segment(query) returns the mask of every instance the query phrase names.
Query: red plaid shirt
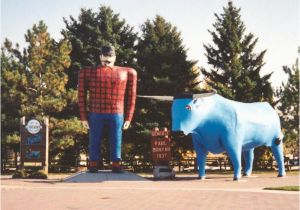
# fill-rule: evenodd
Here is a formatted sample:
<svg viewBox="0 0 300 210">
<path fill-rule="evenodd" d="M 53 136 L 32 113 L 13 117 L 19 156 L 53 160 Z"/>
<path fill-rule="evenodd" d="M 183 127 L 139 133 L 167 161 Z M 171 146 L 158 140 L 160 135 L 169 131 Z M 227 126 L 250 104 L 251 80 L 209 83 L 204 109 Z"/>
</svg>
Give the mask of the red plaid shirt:
<svg viewBox="0 0 300 210">
<path fill-rule="evenodd" d="M 79 74 L 78 101 L 81 120 L 87 120 L 87 111 L 92 112 L 104 114 L 124 114 L 124 101 L 125 103 L 125 121 L 131 121 L 132 119 L 135 106 L 136 94 L 137 74 L 135 70 L 131 68 L 121 67 L 116 66 L 112 67 L 99 66 L 97 67 L 86 67 L 80 70 Z M 89 110 L 87 110 L 87 91 L 89 91 Z"/>
</svg>

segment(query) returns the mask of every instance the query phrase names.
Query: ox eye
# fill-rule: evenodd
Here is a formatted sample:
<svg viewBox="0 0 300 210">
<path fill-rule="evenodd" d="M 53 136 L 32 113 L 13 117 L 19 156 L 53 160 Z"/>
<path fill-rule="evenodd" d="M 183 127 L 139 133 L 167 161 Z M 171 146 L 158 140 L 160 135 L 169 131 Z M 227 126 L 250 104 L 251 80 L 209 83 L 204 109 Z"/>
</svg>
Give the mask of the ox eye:
<svg viewBox="0 0 300 210">
<path fill-rule="evenodd" d="M 191 106 L 190 105 L 186 105 L 186 107 L 185 108 L 190 111 L 191 110 Z"/>
</svg>

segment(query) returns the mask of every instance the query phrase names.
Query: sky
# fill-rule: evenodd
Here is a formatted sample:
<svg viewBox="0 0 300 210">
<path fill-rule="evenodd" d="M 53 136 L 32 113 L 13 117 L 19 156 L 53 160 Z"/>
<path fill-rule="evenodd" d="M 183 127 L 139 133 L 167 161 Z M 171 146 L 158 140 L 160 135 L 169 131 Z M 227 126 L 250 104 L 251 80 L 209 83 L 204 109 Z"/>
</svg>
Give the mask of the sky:
<svg viewBox="0 0 300 210">
<path fill-rule="evenodd" d="M 147 19 L 154 20 L 156 15 L 160 15 L 177 28 L 181 35 L 183 43 L 187 50 L 188 59 L 199 61 L 196 65 L 209 68 L 205 55 L 204 44 L 213 44 L 211 36 L 207 30 L 214 30 L 213 25 L 216 20 L 215 13 L 220 15 L 223 11 L 223 7 L 227 5 L 228 0 L 115 0 L 1 0 L 1 47 L 6 37 L 14 43 L 18 43 L 22 47 L 26 47 L 25 36 L 26 31 L 41 20 L 45 22 L 48 27 L 48 31 L 53 38 L 57 40 L 62 39 L 61 30 L 65 28 L 63 17 L 69 19 L 70 15 L 77 19 L 81 8 L 92 9 L 96 12 L 100 6 L 108 6 L 131 26 L 139 33 L 140 27 Z M 241 19 L 244 23 L 246 27 L 246 33 L 253 33 L 258 40 L 254 52 L 259 53 L 263 50 L 268 50 L 264 58 L 265 65 L 262 69 L 262 75 L 273 72 L 271 79 L 272 84 L 275 88 L 281 85 L 282 82 L 286 82 L 287 78 L 281 67 L 286 65 L 291 67 L 299 56 L 298 48 L 300 45 L 300 0 L 233 0 L 233 5 L 241 9 Z"/>
</svg>

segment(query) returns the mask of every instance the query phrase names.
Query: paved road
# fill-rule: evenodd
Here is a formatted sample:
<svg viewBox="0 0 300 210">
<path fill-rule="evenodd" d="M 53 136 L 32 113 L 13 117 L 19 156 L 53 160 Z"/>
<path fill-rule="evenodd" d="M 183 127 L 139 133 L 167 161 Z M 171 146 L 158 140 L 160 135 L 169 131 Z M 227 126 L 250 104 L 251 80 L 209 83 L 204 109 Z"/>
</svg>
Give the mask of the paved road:
<svg viewBox="0 0 300 210">
<path fill-rule="evenodd" d="M 247 178 L 237 182 L 232 181 L 232 175 L 209 175 L 207 180 L 197 180 L 195 175 L 191 176 L 179 177 L 174 180 L 166 181 L 141 180 L 137 181 L 120 181 L 116 179 L 94 183 L 70 183 L 62 182 L 58 179 L 40 180 L 25 180 L 13 179 L 3 176 L 1 178 L 1 210 L 64 210 L 75 209 L 100 210 L 137 209 L 172 210 L 176 209 L 185 210 L 196 209 L 215 210 L 272 210 L 299 210 L 299 192 L 275 191 L 271 191 L 261 190 L 265 187 L 295 185 L 299 185 L 299 176 L 295 175 L 284 178 L 276 178 L 274 174 L 264 174 L 257 177 Z"/>
</svg>

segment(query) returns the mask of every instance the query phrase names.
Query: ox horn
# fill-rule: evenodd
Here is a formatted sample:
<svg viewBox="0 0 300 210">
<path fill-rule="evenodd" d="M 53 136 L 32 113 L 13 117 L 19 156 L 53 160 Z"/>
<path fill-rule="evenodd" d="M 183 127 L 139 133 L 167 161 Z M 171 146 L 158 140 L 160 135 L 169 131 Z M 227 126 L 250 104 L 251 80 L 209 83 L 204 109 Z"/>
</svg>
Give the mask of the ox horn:
<svg viewBox="0 0 300 210">
<path fill-rule="evenodd" d="M 214 89 L 213 88 L 211 92 L 207 92 L 198 94 L 193 94 L 193 99 L 201 98 L 213 95 L 217 93 L 218 92 Z"/>
<path fill-rule="evenodd" d="M 173 101 L 174 97 L 172 96 L 149 96 L 137 95 L 137 97 L 141 98 L 145 98 L 157 100 L 164 101 Z"/>
</svg>

